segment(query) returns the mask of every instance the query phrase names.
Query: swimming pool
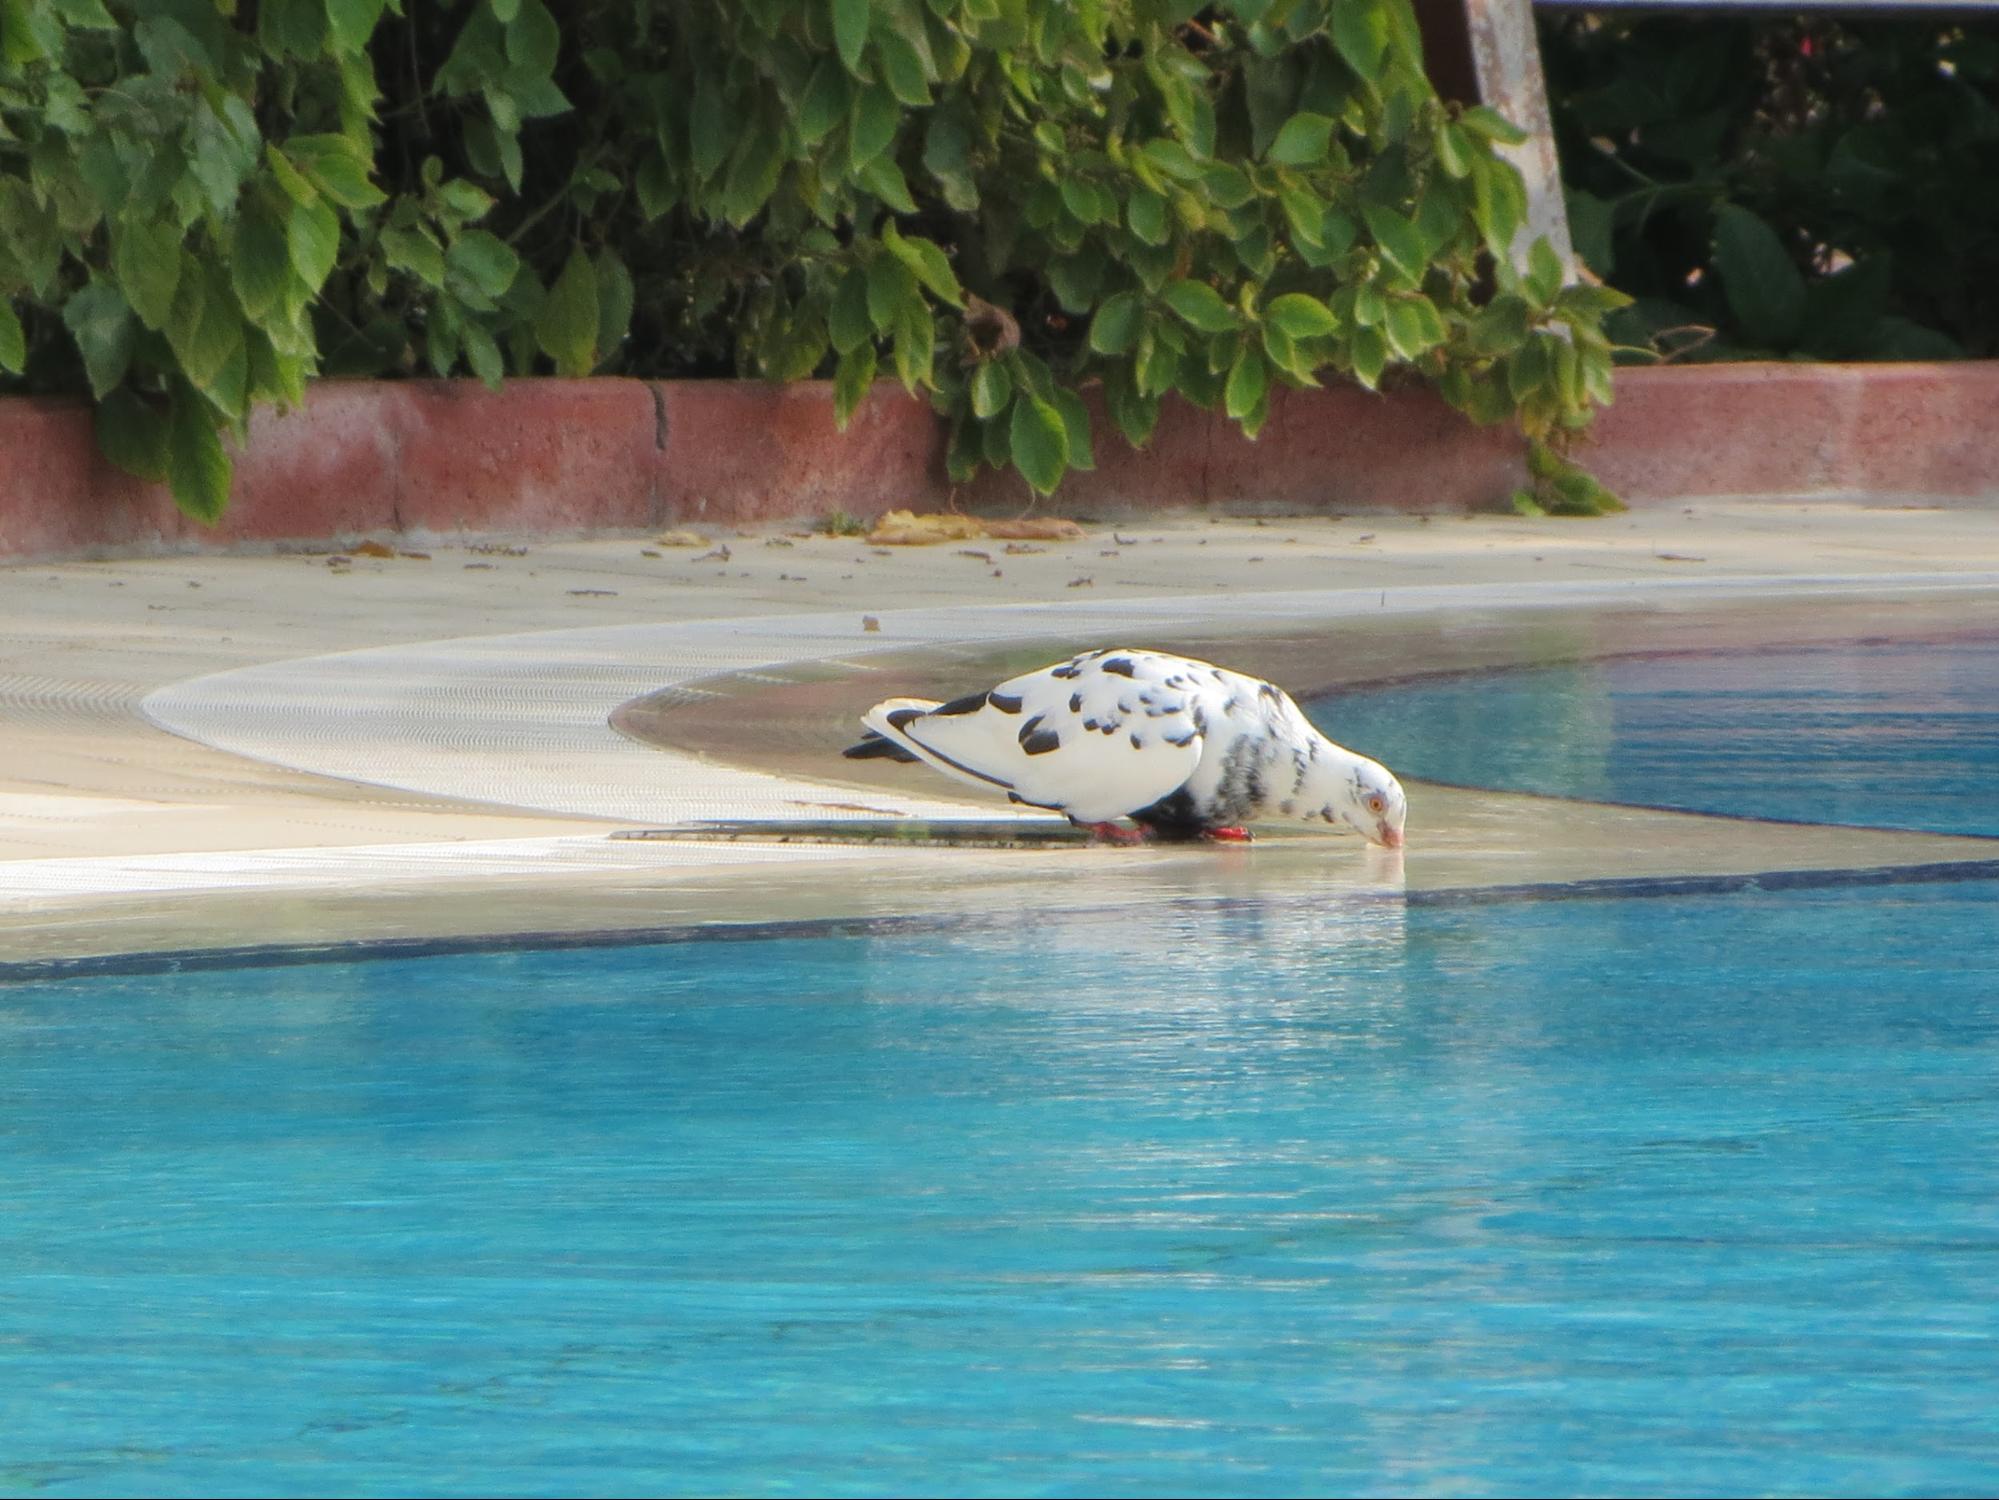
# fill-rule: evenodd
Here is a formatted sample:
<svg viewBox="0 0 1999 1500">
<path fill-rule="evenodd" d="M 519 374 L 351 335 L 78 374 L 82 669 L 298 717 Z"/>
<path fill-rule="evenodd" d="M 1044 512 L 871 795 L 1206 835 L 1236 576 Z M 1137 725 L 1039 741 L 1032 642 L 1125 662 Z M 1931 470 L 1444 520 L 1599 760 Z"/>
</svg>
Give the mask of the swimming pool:
<svg viewBox="0 0 1999 1500">
<path fill-rule="evenodd" d="M 52 1492 L 1075 1492 L 1984 1492 L 1999 1479 L 1999 977 L 1990 881 L 1750 895 L 1429 906 L 1361 899 L 1178 904 L 1025 924 L 0 985 L 0 1432 L 0 1484 Z"/>
<path fill-rule="evenodd" d="M 1308 707 L 1325 732 L 1411 776 L 1463 785 L 1785 820 L 1999 836 L 1999 636 L 1983 634 L 1623 657 L 1426 678 L 1323 695 Z"/>
</svg>

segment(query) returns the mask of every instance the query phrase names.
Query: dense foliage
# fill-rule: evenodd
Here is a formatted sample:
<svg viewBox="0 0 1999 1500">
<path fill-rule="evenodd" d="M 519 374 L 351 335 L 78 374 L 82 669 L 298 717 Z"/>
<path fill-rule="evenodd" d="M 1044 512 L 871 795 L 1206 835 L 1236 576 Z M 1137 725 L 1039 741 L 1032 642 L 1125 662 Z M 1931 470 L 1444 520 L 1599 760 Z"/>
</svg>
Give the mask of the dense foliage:
<svg viewBox="0 0 1999 1500">
<path fill-rule="evenodd" d="M 1873 19 L 1819 13 L 1800 17 L 1622 17 L 1543 14 L 1541 35 L 1577 246 L 1596 273 L 1639 299 L 1610 325 L 1631 343 L 1654 339 L 1685 357 L 1942 358 L 1999 353 L 1999 84 L 1999 25 L 1937 12 L 1911 18 Z"/>
<path fill-rule="evenodd" d="M 227 431 L 258 401 L 296 402 L 313 373 L 756 373 L 780 380 L 830 373 L 843 421 L 880 370 L 932 395 L 953 420 L 952 472 L 1011 463 L 1041 492 L 1092 460 L 1089 420 L 1076 386 L 1100 380 L 1111 419 L 1136 443 L 1149 436 L 1168 391 L 1223 409 L 1254 434 L 1277 386 L 1421 376 L 1482 422 L 1516 417 L 1536 440 L 1579 427 L 1609 391 L 1610 348 L 1598 326 L 1616 294 L 1564 284 L 1560 261 L 1541 244 L 1518 272 L 1510 257 L 1525 208 L 1519 175 L 1491 149 L 1515 133 L 1491 111 L 1445 107 L 1426 81 L 1408 0 L 894 0 L 628 0 L 554 10 L 537 0 L 0 0 L 0 377 L 17 389 L 90 391 L 104 451 L 133 472 L 165 478 L 190 513 L 213 518 L 228 498 Z"/>
</svg>

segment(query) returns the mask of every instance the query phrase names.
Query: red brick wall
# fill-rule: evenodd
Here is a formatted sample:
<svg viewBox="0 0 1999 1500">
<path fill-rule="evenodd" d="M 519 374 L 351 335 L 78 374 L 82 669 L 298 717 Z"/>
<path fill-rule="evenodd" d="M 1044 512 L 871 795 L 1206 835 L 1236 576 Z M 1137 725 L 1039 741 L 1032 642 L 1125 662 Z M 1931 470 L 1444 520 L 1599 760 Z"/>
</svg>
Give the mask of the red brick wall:
<svg viewBox="0 0 1999 1500">
<path fill-rule="evenodd" d="M 94 455 L 88 409 L 74 402 L 0 399 L 0 557 L 22 558 L 351 539 L 365 534 L 570 533 L 705 521 L 725 524 L 939 505 L 947 498 L 942 425 L 925 403 L 884 382 L 839 433 L 827 384 L 605 380 L 514 380 L 496 394 L 473 382 L 321 382 L 297 412 L 259 412 L 238 461 L 232 507 L 215 529 L 182 518 L 162 489 L 127 478 Z M 1958 503 L 1999 502 L 1999 362 L 1876 366 L 1728 365 L 1626 370 L 1581 459 L 1634 506 L 1721 495 L 1798 497 L 1870 494 Z M 1349 386 L 1279 394 L 1268 425 L 1254 444 L 1217 416 L 1170 402 L 1148 449 L 1135 453 L 1096 412 L 1097 470 L 1072 476 L 1048 509 L 1082 514 L 1185 507 L 1277 511 L 1445 511 L 1501 507 L 1522 477 L 1519 440 L 1505 429 L 1476 429 L 1423 390 L 1376 396 Z M 1027 500 L 1018 476 L 987 474 L 958 497 L 962 503 L 1010 511 Z"/>
</svg>

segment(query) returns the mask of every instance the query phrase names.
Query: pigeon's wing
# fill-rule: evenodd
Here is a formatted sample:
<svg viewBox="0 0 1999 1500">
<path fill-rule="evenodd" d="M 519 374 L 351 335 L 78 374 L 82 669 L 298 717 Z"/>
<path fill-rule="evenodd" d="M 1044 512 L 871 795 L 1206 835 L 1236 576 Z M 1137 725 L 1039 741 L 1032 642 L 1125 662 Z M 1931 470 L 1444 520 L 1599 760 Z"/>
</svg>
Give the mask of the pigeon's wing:
<svg viewBox="0 0 1999 1500">
<path fill-rule="evenodd" d="M 1083 822 L 1108 821 L 1151 805 L 1183 787 L 1201 760 L 1204 689 L 1182 667 L 1194 665 L 1160 653 L 1106 650 L 1016 677 L 987 692 L 924 708 L 900 699 L 878 705 L 865 716 L 866 726 L 955 778 L 1007 792 L 1019 801 L 1064 812 Z"/>
</svg>

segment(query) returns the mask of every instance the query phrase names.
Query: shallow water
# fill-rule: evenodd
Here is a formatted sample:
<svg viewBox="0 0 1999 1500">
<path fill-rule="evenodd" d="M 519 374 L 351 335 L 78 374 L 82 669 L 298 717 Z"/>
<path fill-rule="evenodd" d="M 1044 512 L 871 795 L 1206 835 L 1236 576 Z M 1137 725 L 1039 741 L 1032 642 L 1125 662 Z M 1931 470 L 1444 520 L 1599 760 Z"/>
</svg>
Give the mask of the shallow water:
<svg viewBox="0 0 1999 1500">
<path fill-rule="evenodd" d="M 1999 836 L 1999 637 L 1974 637 L 1626 658 L 1435 678 L 1328 695 L 1308 706 L 1315 720 L 1336 740 L 1384 761 L 1402 775 L 1465 785 L 1768 818 Z"/>
<path fill-rule="evenodd" d="M 1999 972 L 1990 884 L 1432 909 L 1390 902 L 1194 905 L 968 932 L 513 954 L 0 986 L 0 1487 L 83 1492 L 615 1493 L 1990 1492 L 1999 1482 Z"/>
</svg>

